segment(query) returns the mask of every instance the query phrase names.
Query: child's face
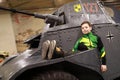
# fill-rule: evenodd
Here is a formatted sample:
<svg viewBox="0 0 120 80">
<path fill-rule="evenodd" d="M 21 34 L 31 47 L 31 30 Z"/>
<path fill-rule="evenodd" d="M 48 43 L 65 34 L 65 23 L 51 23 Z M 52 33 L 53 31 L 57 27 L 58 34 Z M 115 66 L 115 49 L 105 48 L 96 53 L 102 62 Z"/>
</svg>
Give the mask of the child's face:
<svg viewBox="0 0 120 80">
<path fill-rule="evenodd" d="M 87 24 L 88 23 L 86 23 L 82 25 L 81 28 L 83 34 L 88 34 L 90 31 L 91 33 L 92 27 Z"/>
</svg>

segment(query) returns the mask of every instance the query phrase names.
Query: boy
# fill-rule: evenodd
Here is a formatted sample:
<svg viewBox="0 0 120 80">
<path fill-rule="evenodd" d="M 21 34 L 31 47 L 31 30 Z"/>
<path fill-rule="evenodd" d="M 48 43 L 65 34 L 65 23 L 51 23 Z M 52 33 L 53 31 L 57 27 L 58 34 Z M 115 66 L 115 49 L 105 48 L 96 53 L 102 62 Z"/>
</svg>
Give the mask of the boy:
<svg viewBox="0 0 120 80">
<path fill-rule="evenodd" d="M 91 32 L 92 28 L 92 26 L 90 22 L 86 21 L 85 21 L 81 24 L 81 28 L 83 35 L 82 37 L 78 39 L 78 40 L 74 46 L 75 47 L 71 50 L 74 52 L 79 51 L 77 50 L 83 51 L 89 49 L 98 48 L 99 52 L 100 52 L 100 56 L 102 61 L 101 67 L 101 71 L 104 72 L 107 70 L 106 61 L 106 54 L 104 49 L 103 44 L 99 36 L 96 35 Z"/>
</svg>

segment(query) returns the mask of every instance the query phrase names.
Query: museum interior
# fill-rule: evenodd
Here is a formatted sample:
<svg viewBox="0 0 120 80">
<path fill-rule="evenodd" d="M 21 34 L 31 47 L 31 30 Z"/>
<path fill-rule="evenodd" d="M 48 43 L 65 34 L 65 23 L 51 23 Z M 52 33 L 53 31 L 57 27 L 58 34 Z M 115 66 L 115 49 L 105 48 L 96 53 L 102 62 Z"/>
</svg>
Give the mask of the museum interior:
<svg viewBox="0 0 120 80">
<path fill-rule="evenodd" d="M 120 62 L 119 64 L 120 56 L 120 0 L 0 0 L 0 80 L 120 80 Z M 82 22 L 88 22 L 85 24 Z"/>
</svg>

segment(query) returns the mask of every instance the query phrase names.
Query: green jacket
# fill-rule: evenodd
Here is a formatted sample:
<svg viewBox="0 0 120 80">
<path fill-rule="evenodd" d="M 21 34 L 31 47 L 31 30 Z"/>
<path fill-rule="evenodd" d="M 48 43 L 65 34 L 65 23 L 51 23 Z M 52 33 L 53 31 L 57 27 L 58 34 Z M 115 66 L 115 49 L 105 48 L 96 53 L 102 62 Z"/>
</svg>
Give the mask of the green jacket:
<svg viewBox="0 0 120 80">
<path fill-rule="evenodd" d="M 104 47 L 102 42 L 99 36 L 96 35 L 91 32 L 87 34 L 85 34 L 80 38 L 78 39 L 73 48 L 72 51 L 75 52 L 79 50 L 79 48 L 82 48 L 82 46 L 79 47 L 79 44 L 80 46 L 83 42 L 83 45 L 87 47 L 87 49 L 89 49 L 98 48 L 98 49 L 100 53 L 101 58 L 104 59 L 103 62 L 103 64 L 106 64 L 106 60 L 105 55 L 106 55 Z"/>
</svg>

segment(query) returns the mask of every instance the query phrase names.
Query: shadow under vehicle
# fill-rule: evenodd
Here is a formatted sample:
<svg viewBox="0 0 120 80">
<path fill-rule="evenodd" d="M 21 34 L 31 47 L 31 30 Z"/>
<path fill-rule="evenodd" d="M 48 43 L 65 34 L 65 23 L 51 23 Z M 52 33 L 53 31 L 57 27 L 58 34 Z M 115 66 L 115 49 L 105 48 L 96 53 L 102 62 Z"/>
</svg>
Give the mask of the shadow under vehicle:
<svg viewBox="0 0 120 80">
<path fill-rule="evenodd" d="M 12 9 L 8 9 L 0 7 L 1 10 L 16 12 L 23 14 L 29 15 L 44 19 L 47 26 L 46 30 L 44 31 L 40 34 L 32 37 L 26 40 L 25 43 L 29 44 L 30 48 L 22 53 L 17 55 L 14 55 L 9 57 L 1 64 L 0 69 L 0 80 L 119 80 L 120 78 L 120 65 L 119 61 L 120 57 L 119 51 L 120 53 L 120 26 L 119 24 L 114 22 L 111 17 L 107 14 L 104 8 L 98 0 L 79 0 L 71 3 L 66 4 L 57 9 L 52 15 L 48 14 L 35 14 L 19 11 Z M 82 34 L 79 28 L 81 23 L 85 20 L 86 20 L 90 21 L 93 25 L 93 32 L 100 36 L 104 44 L 106 52 L 108 71 L 104 73 L 101 73 L 100 68 L 99 52 L 95 49 L 76 53 L 75 54 L 67 55 L 67 53 L 69 54 L 74 45 L 76 41 Z M 66 53 L 67 51 L 66 56 L 54 59 L 48 60 L 43 60 L 41 57 L 41 49 L 42 43 L 46 40 L 56 40 L 57 42 L 57 46 L 60 46 Z"/>
</svg>

